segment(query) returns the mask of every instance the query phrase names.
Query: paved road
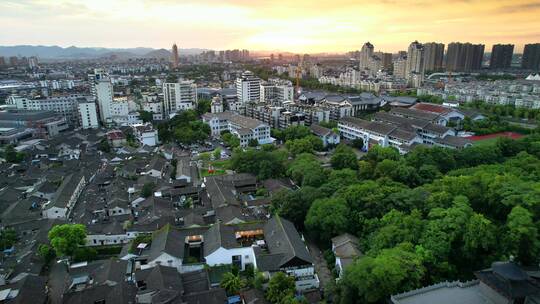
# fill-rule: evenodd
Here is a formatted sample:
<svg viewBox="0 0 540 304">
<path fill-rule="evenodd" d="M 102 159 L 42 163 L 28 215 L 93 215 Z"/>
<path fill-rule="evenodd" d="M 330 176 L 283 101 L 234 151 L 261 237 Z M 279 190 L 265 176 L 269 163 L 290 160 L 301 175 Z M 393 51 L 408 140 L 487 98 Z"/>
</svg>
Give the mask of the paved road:
<svg viewBox="0 0 540 304">
<path fill-rule="evenodd" d="M 307 245 L 312 257 L 315 266 L 315 270 L 319 278 L 320 282 L 320 289 L 324 291 L 326 287 L 330 282 L 334 281 L 334 277 L 329 269 L 325 259 L 321 250 L 311 241 L 307 239 Z"/>
</svg>

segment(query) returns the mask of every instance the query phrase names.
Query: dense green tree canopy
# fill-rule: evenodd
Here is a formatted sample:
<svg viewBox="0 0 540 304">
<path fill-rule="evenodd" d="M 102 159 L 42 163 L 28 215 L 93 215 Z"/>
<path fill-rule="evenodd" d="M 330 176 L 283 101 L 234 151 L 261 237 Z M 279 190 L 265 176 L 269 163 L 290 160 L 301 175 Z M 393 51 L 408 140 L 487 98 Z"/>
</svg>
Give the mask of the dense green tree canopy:
<svg viewBox="0 0 540 304">
<path fill-rule="evenodd" d="M 86 241 L 86 227 L 81 224 L 64 224 L 62 225 L 56 225 L 49 231 L 48 236 L 51 245 L 55 251 L 57 256 L 73 256 L 78 248 L 84 245 Z"/>
</svg>

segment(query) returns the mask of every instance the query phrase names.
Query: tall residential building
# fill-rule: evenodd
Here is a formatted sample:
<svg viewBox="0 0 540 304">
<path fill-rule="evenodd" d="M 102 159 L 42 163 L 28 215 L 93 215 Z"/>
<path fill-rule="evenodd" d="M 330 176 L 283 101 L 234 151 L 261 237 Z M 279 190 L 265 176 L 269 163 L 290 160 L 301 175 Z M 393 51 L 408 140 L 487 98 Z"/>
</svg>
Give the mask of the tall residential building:
<svg viewBox="0 0 540 304">
<path fill-rule="evenodd" d="M 35 69 L 39 67 L 38 65 L 39 63 L 38 58 L 34 56 L 28 58 L 28 64 L 30 69 Z"/>
<path fill-rule="evenodd" d="M 442 70 L 443 66 L 444 52 L 445 45 L 441 43 L 432 42 L 428 43 L 425 43 L 424 46 L 425 61 L 424 63 L 426 71 L 437 71 Z"/>
<path fill-rule="evenodd" d="M 406 78 L 411 86 L 415 87 L 419 87 L 423 83 L 425 70 L 424 63 L 424 46 L 417 41 L 413 41 L 410 45 L 408 49 L 406 69 L 405 74 L 406 74 Z"/>
<path fill-rule="evenodd" d="M 533 44 L 529 44 L 525 45 L 522 61 L 522 68 L 525 69 L 533 70 L 537 71 L 540 70 L 540 43 L 537 43 Z"/>
<path fill-rule="evenodd" d="M 110 111 L 111 105 L 113 101 L 113 86 L 110 78 L 108 73 L 103 69 L 95 69 L 94 74 L 88 75 L 92 83 L 92 92 L 97 99 L 99 115 L 101 121 L 104 125 L 112 122 L 112 119 Z"/>
<path fill-rule="evenodd" d="M 172 48 L 171 63 L 173 68 L 177 68 L 178 67 L 180 62 L 179 61 L 179 53 L 178 48 L 176 44 L 173 44 Z"/>
<path fill-rule="evenodd" d="M 391 70 L 392 68 L 392 55 L 393 54 L 389 53 L 380 52 L 378 55 L 381 60 L 382 69 L 383 68 L 386 70 Z"/>
<path fill-rule="evenodd" d="M 493 45 L 491 54 L 490 63 L 490 69 L 505 69 L 510 68 L 511 64 L 514 47 L 514 44 L 497 44 Z"/>
<path fill-rule="evenodd" d="M 6 64 L 5 58 L 2 56 L 0 56 L 0 67 L 5 66 Z"/>
<path fill-rule="evenodd" d="M 80 124 L 83 129 L 98 128 L 99 126 L 97 111 L 95 102 L 87 100 L 81 100 L 78 104 L 78 111 L 80 120 Z"/>
<path fill-rule="evenodd" d="M 167 116 L 173 113 L 183 110 L 194 109 L 197 103 L 197 88 L 196 84 L 192 81 L 188 80 L 180 80 L 175 83 L 163 83 L 164 107 L 164 112 Z"/>
<path fill-rule="evenodd" d="M 406 54 L 401 54 L 394 60 L 393 65 L 393 75 L 396 77 L 402 78 L 406 78 L 406 74 L 407 58 Z"/>
<path fill-rule="evenodd" d="M 261 79 L 253 74 L 253 73 L 249 71 L 245 71 L 240 77 L 236 79 L 236 90 L 238 101 L 242 103 L 253 102 L 258 102 L 260 99 L 260 87 Z"/>
<path fill-rule="evenodd" d="M 447 71 L 464 72 L 468 72 L 481 69 L 482 65 L 483 58 L 484 52 L 484 44 L 459 43 L 455 42 L 449 44 L 447 53 L 446 68 Z"/>
<path fill-rule="evenodd" d="M 365 69 L 369 67 L 369 61 L 370 59 L 373 55 L 374 51 L 374 47 L 370 42 L 366 42 L 362 47 L 360 54 L 359 62 L 359 66 L 360 70 Z"/>
</svg>

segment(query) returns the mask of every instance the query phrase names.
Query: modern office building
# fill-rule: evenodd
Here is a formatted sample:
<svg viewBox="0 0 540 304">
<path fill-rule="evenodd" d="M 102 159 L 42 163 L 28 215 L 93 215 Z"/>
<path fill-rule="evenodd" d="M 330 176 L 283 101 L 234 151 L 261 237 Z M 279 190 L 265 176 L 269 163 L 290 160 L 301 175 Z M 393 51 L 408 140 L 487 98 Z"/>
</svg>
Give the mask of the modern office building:
<svg viewBox="0 0 540 304">
<path fill-rule="evenodd" d="M 425 66 L 424 65 L 424 46 L 417 41 L 413 41 L 408 48 L 407 61 L 405 73 L 406 78 L 410 86 L 419 87 L 423 83 L 424 79 Z"/>
<path fill-rule="evenodd" d="M 540 69 L 540 43 L 536 43 L 534 44 L 529 44 L 525 45 L 522 60 L 522 68 L 525 69 L 539 71 Z"/>
<path fill-rule="evenodd" d="M 164 107 L 164 112 L 167 116 L 178 111 L 192 109 L 196 106 L 197 102 L 197 88 L 196 84 L 192 81 L 188 80 L 180 80 L 175 83 L 163 83 Z"/>
<path fill-rule="evenodd" d="M 249 71 L 245 71 L 240 77 L 236 79 L 236 90 L 238 101 L 242 103 L 253 102 L 258 102 L 260 99 L 260 89 L 261 79 L 253 74 L 253 73 Z"/>
<path fill-rule="evenodd" d="M 173 68 L 177 68 L 179 65 L 179 53 L 178 48 L 175 42 L 172 47 L 171 63 Z"/>
<path fill-rule="evenodd" d="M 477 70 L 481 69 L 484 52 L 485 45 L 481 44 L 461 43 L 455 42 L 449 44 L 447 53 L 446 68 L 447 71 L 458 72 L 468 72 Z"/>
<path fill-rule="evenodd" d="M 490 69 L 505 69 L 510 68 L 511 65 L 514 46 L 513 44 L 497 44 L 493 45 L 491 54 L 490 63 Z"/>
<path fill-rule="evenodd" d="M 444 54 L 444 50 L 445 46 L 443 43 L 429 42 L 424 44 L 424 53 L 425 57 L 424 64 L 426 71 L 439 71 L 443 69 Z"/>
<path fill-rule="evenodd" d="M 366 42 L 362 47 L 360 54 L 359 62 L 359 66 L 360 70 L 365 69 L 369 67 L 369 62 L 374 53 L 374 47 L 370 42 Z"/>
</svg>

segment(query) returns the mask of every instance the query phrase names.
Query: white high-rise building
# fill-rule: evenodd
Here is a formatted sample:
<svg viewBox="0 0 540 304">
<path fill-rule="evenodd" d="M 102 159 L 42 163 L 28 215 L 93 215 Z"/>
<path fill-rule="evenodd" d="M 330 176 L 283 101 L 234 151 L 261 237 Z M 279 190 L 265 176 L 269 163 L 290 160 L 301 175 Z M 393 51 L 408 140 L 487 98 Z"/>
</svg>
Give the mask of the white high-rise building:
<svg viewBox="0 0 540 304">
<path fill-rule="evenodd" d="M 192 81 L 186 80 L 180 80 L 175 83 L 163 83 L 164 107 L 164 113 L 167 115 L 183 110 L 194 109 L 197 103 L 197 88 L 196 84 Z"/>
<path fill-rule="evenodd" d="M 249 71 L 245 71 L 240 77 L 236 79 L 236 88 L 238 101 L 242 103 L 253 102 L 258 102 L 260 99 L 260 87 L 261 79 L 253 74 L 253 73 Z"/>
<path fill-rule="evenodd" d="M 80 118 L 80 124 L 83 129 L 95 128 L 99 127 L 98 115 L 97 114 L 96 103 L 92 101 L 80 101 L 78 105 L 78 109 Z"/>
<path fill-rule="evenodd" d="M 96 97 L 98 105 L 99 111 L 100 119 L 103 124 L 107 124 L 112 122 L 112 116 L 110 112 L 111 105 L 113 101 L 113 86 L 109 74 L 105 70 L 101 69 L 95 69 L 93 75 L 90 75 L 90 79 L 92 80 L 92 92 Z"/>
<path fill-rule="evenodd" d="M 420 86 L 423 83 L 424 79 L 425 68 L 424 63 L 424 46 L 417 41 L 413 41 L 410 45 L 408 49 L 406 71 L 406 78 L 410 85 L 416 87 Z"/>
</svg>

